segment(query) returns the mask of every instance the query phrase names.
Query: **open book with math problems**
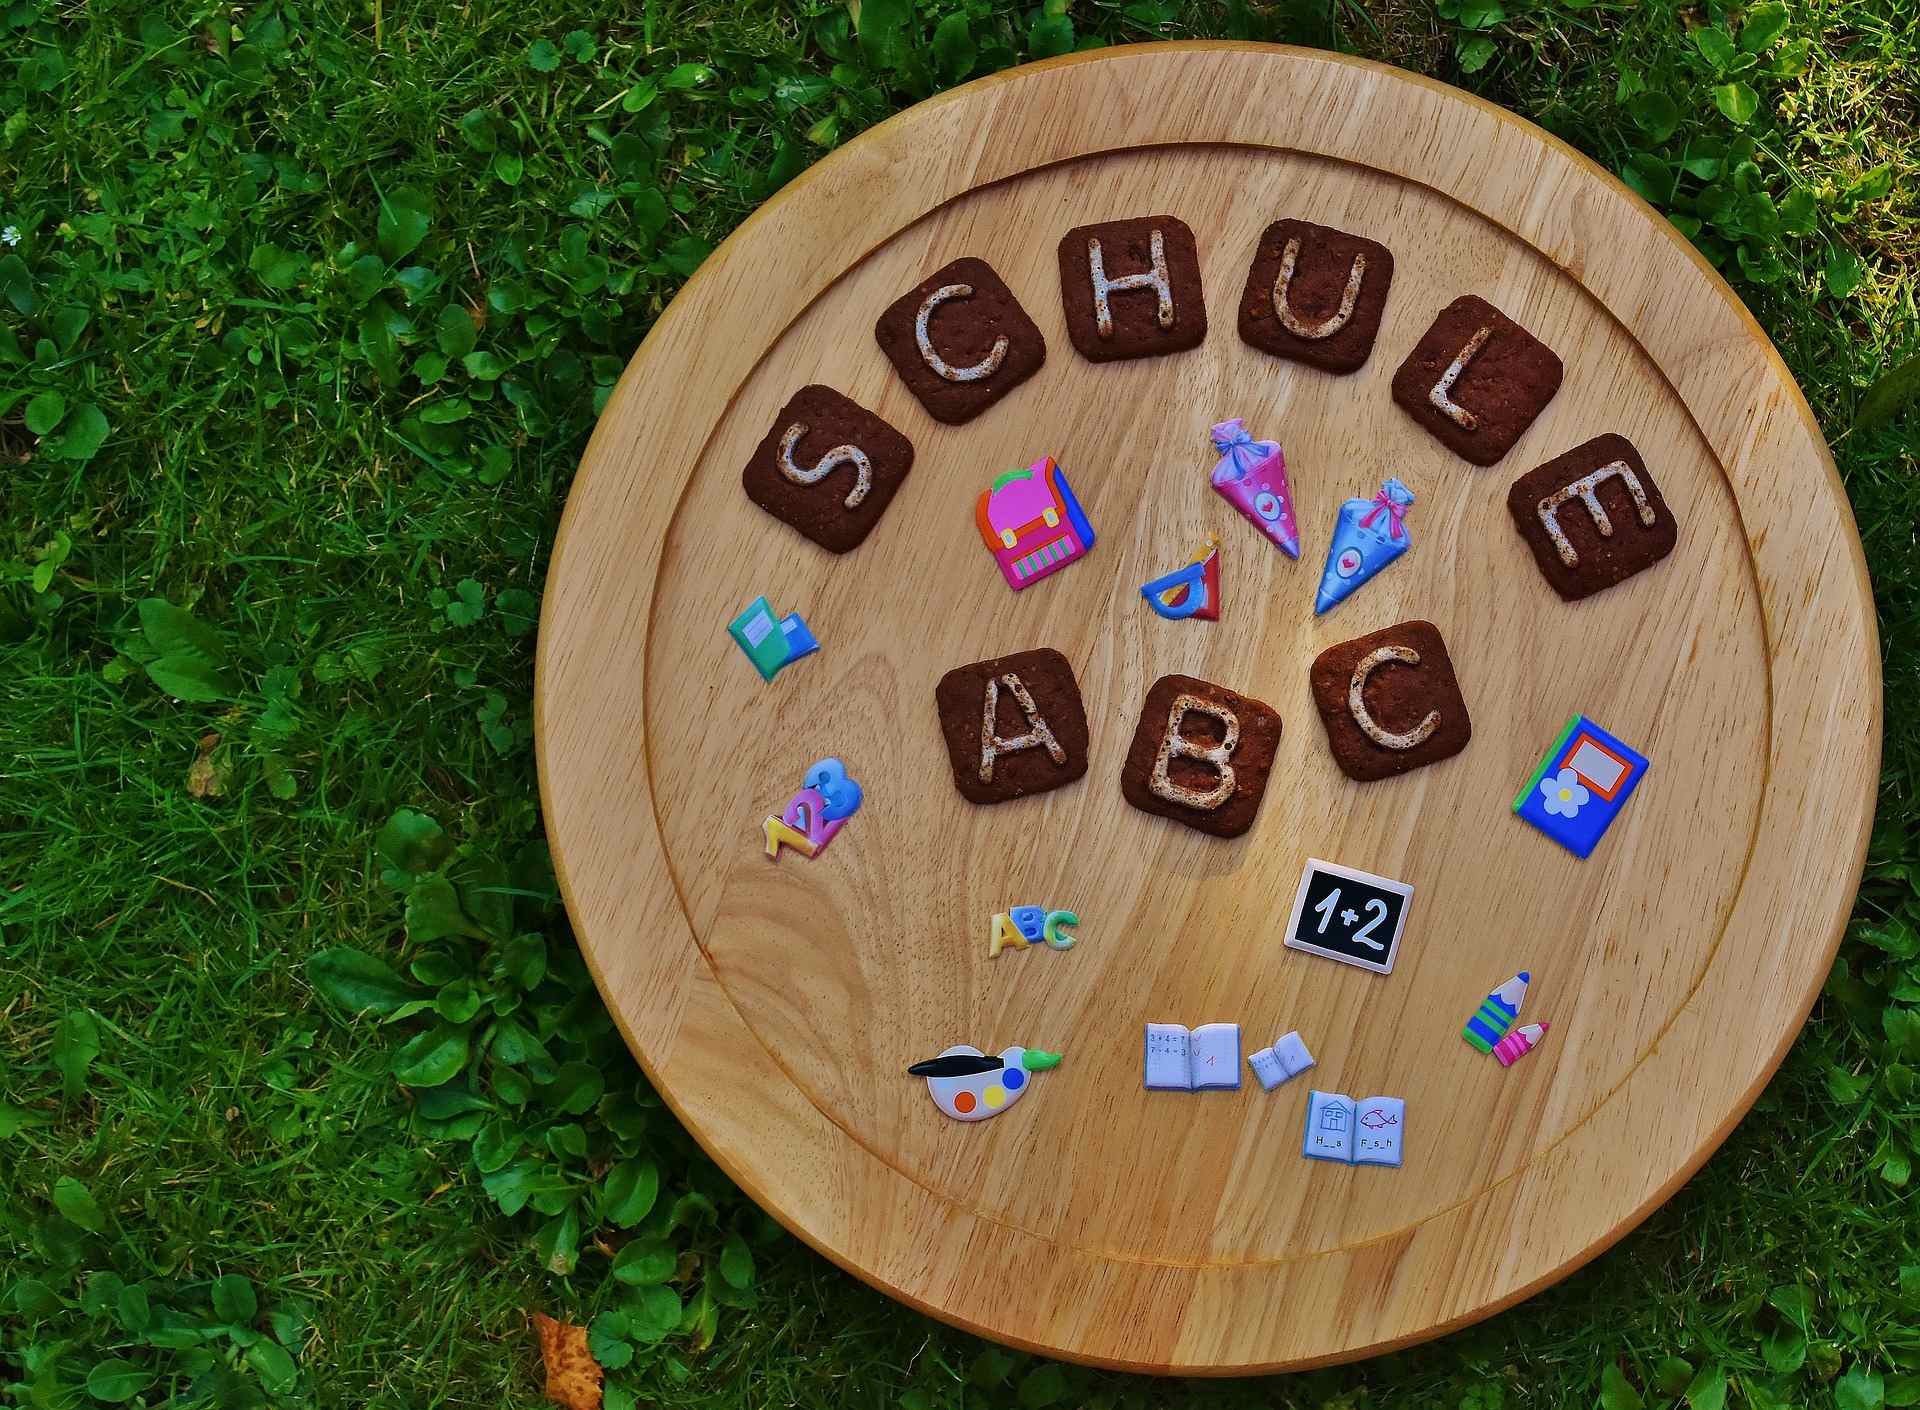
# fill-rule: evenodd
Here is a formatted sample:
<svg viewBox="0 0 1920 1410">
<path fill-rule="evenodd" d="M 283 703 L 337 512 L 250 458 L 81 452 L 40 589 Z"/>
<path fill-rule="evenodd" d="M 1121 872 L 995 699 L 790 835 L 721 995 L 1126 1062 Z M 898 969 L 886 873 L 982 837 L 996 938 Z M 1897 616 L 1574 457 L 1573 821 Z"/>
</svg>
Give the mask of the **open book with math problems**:
<svg viewBox="0 0 1920 1410">
<path fill-rule="evenodd" d="M 1240 1029 L 1236 1023 L 1211 1023 L 1190 1030 L 1180 1024 L 1148 1023 L 1145 1029 L 1144 1086 L 1150 1090 L 1238 1089 L 1240 1085 Z"/>
</svg>

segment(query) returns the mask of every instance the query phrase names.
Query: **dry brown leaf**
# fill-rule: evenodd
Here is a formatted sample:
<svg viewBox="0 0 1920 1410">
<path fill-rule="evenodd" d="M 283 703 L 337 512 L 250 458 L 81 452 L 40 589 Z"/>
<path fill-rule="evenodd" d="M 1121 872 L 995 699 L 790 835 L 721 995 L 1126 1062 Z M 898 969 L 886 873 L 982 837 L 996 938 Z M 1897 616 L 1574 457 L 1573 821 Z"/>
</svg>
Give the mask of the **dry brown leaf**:
<svg viewBox="0 0 1920 1410">
<path fill-rule="evenodd" d="M 603 1371 L 588 1349 L 588 1335 L 585 1327 L 560 1322 L 536 1311 L 532 1319 L 547 1374 L 546 1397 L 564 1410 L 601 1410 Z"/>
<path fill-rule="evenodd" d="M 210 731 L 199 739 L 196 758 L 190 766 L 186 782 L 189 794 L 196 798 L 215 798 L 223 796 L 231 770 L 230 764 L 223 759 L 216 761 L 214 754 L 221 742 L 221 734 Z"/>
</svg>

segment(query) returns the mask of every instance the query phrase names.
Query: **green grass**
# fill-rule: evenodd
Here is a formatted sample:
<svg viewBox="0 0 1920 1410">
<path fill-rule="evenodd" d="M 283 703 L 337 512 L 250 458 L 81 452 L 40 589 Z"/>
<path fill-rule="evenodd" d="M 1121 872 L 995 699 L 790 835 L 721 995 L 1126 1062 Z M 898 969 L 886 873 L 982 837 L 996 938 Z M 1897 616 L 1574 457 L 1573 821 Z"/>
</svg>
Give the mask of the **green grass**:
<svg viewBox="0 0 1920 1410">
<path fill-rule="evenodd" d="M 0 20 L 0 290 L 0 1388 L 16 1404 L 522 1405 L 540 1398 L 527 1309 L 592 1320 L 620 1403 L 834 1406 L 1391 1406 L 1884 1405 L 1920 1404 L 1920 1224 L 1911 1197 L 1920 1063 L 1920 557 L 1913 372 L 1867 389 L 1915 356 L 1920 24 L 1910 0 L 1713 7 L 1442 0 L 1435 10 L 1323 0 L 1222 4 L 867 0 L 857 27 L 829 2 L 353 6 L 14 2 Z M 1887 660 L 1887 760 L 1867 886 L 1826 998 L 1757 1109 L 1692 1184 L 1612 1253 L 1521 1308 L 1435 1344 L 1347 1369 L 1228 1385 L 1133 1380 L 1016 1357 L 916 1316 L 833 1270 L 766 1221 L 704 1158 L 638 1078 L 574 954 L 541 845 L 529 735 L 532 618 L 566 482 L 607 388 L 676 286 L 747 211 L 825 150 L 934 87 L 1077 44 L 1220 33 L 1344 47 L 1458 81 L 1546 125 L 1628 177 L 1718 261 L 1780 346 L 1830 433 L 1873 566 Z"/>
</svg>

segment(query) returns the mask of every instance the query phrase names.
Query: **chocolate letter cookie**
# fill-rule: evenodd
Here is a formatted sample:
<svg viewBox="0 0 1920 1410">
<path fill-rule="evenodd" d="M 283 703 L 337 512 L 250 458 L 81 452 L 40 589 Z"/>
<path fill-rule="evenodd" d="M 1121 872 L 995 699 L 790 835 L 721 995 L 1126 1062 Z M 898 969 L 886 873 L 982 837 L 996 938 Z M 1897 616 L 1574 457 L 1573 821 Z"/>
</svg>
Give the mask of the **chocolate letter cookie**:
<svg viewBox="0 0 1920 1410">
<path fill-rule="evenodd" d="M 1367 782 L 1400 774 L 1459 753 L 1471 739 L 1471 723 L 1440 629 L 1430 622 L 1415 619 L 1328 648 L 1314 661 L 1310 673 L 1311 688 L 1337 765 L 1351 778 Z"/>
<path fill-rule="evenodd" d="M 914 454 L 910 441 L 888 423 L 831 388 L 814 384 L 801 389 L 783 408 L 743 471 L 742 483 L 750 500 L 831 552 L 844 553 L 860 544 L 878 521 L 911 468 Z"/>
<path fill-rule="evenodd" d="M 1153 356 L 1193 348 L 1205 338 L 1207 323 L 1196 244 L 1191 228 L 1173 216 L 1155 216 L 1077 227 L 1061 238 L 1058 254 L 1069 339 L 1085 358 L 1098 362 Z"/>
<path fill-rule="evenodd" d="M 1558 392 L 1564 371 L 1560 358 L 1531 334 L 1483 299 L 1467 294 L 1445 307 L 1396 373 L 1391 386 L 1394 400 L 1442 443 L 1475 465 L 1491 465 L 1508 451 Z"/>
<path fill-rule="evenodd" d="M 1287 218 L 1269 226 L 1259 240 L 1239 309 L 1239 331 L 1244 342 L 1267 352 L 1332 372 L 1348 373 L 1364 365 L 1374 345 L 1393 275 L 1393 255 L 1380 243 L 1327 227 Z"/>
<path fill-rule="evenodd" d="M 1281 717 L 1268 705 L 1219 685 L 1185 675 L 1165 675 L 1149 689 L 1121 775 L 1122 794 L 1132 806 L 1218 837 L 1234 837 L 1248 831 L 1259 809 L 1282 730 Z"/>
<path fill-rule="evenodd" d="M 1058 650 L 1041 648 L 968 664 L 948 671 L 936 685 L 936 704 L 957 790 L 972 803 L 991 804 L 1047 791 L 1083 777 L 1088 767 L 1089 735 L 1083 704 L 1070 664 Z"/>
<path fill-rule="evenodd" d="M 1670 554 L 1677 540 L 1677 523 L 1637 449 L 1623 436 L 1608 434 L 1594 438 L 1521 476 L 1509 490 L 1508 505 L 1517 529 L 1532 550 L 1543 574 L 1563 599 L 1578 600 L 1624 580 Z"/>
<path fill-rule="evenodd" d="M 1005 283 L 984 260 L 963 257 L 943 267 L 890 305 L 880 316 L 874 332 L 883 351 L 930 416 L 946 424 L 961 424 L 983 412 L 1040 368 L 1046 356 L 1043 336 Z"/>
</svg>

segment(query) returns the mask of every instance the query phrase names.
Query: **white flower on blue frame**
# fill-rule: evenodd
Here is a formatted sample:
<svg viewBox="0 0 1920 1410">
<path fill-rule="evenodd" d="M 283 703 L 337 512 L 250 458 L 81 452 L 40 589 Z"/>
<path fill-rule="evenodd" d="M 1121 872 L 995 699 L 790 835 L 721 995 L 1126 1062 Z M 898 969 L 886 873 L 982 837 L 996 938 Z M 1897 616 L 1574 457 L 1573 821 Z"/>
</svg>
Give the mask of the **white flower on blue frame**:
<svg viewBox="0 0 1920 1410">
<path fill-rule="evenodd" d="M 1554 776 L 1540 780 L 1539 788 L 1543 801 L 1542 805 L 1546 813 L 1567 818 L 1574 818 L 1581 808 L 1590 801 L 1591 795 L 1571 767 L 1563 767 Z"/>
</svg>

